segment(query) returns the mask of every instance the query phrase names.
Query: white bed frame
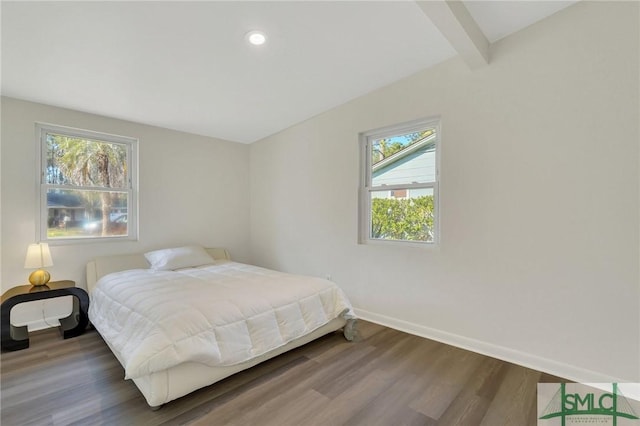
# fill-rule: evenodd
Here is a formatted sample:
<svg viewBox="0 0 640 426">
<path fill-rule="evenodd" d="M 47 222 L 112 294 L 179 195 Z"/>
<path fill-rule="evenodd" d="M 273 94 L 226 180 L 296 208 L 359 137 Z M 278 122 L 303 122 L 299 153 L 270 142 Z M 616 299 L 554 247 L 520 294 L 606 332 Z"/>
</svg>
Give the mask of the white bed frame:
<svg viewBox="0 0 640 426">
<path fill-rule="evenodd" d="M 163 371 L 157 372 L 138 378 L 132 379 L 152 409 L 158 409 L 164 404 L 199 389 L 210 385 L 223 379 L 297 347 L 301 346 L 329 333 L 343 328 L 346 339 L 352 340 L 355 323 L 354 319 L 347 322 L 344 318 L 336 318 L 318 329 L 287 344 L 248 361 L 236 365 L 220 367 L 210 367 L 200 363 L 190 362 L 178 365 Z M 86 269 L 88 291 L 90 296 L 98 279 L 107 274 L 114 272 L 131 269 L 149 269 L 149 264 L 143 254 L 120 255 L 99 257 L 89 262 Z M 206 248 L 213 258 L 231 260 L 228 251 L 222 248 Z M 120 355 L 109 343 L 105 341 L 121 364 L 124 365 Z"/>
</svg>

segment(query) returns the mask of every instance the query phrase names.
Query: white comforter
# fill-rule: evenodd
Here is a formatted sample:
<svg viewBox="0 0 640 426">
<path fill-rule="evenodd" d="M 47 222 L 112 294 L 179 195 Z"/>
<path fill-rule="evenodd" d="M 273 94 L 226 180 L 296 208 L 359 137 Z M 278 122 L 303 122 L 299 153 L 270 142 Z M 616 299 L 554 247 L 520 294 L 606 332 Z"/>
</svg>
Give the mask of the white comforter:
<svg viewBox="0 0 640 426">
<path fill-rule="evenodd" d="M 231 365 L 245 361 L 274 349 L 310 332 L 338 317 L 353 318 L 351 306 L 342 290 L 333 283 L 323 279 L 286 274 L 234 262 L 218 261 L 216 265 L 175 271 L 133 270 L 109 274 L 100 279 L 91 295 L 89 318 L 92 323 L 117 354 L 125 368 L 126 378 L 136 378 L 189 361 L 215 366 Z"/>
</svg>

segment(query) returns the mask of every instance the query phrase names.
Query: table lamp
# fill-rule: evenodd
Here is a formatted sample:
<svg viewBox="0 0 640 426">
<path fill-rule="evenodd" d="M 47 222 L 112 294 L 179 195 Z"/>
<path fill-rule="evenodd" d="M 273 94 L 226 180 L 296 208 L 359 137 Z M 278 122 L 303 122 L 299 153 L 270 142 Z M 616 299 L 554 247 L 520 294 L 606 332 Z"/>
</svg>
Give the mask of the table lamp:
<svg viewBox="0 0 640 426">
<path fill-rule="evenodd" d="M 50 273 L 43 269 L 43 267 L 53 266 L 51 254 L 47 243 L 38 243 L 34 244 L 29 244 L 24 266 L 27 269 L 37 269 L 29 275 L 29 282 L 35 286 L 46 285 L 50 279 Z"/>
</svg>

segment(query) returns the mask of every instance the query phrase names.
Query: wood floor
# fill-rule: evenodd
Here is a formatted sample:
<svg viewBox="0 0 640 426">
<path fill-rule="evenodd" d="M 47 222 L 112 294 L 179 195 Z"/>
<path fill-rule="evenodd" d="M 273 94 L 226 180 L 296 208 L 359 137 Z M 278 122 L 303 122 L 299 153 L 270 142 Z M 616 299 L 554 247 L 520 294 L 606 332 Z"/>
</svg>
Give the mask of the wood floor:
<svg viewBox="0 0 640 426">
<path fill-rule="evenodd" d="M 45 425 L 279 425 L 452 425 L 523 426 L 536 424 L 536 383 L 541 382 L 560 382 L 559 378 L 360 320 L 358 342 L 349 343 L 337 332 L 168 404 L 157 411 L 151 411 L 133 383 L 122 379 L 125 372 L 97 333 L 92 330 L 77 338 L 62 340 L 54 329 L 31 334 L 31 347 L 25 350 L 3 353 L 1 357 L 1 422 L 2 426 Z"/>
</svg>

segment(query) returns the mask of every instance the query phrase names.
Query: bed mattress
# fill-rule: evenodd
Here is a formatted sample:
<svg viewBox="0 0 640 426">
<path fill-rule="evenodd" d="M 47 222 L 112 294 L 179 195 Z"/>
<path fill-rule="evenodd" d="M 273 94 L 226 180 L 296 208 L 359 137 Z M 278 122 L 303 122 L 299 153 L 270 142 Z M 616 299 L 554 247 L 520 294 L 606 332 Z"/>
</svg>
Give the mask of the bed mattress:
<svg viewBox="0 0 640 426">
<path fill-rule="evenodd" d="M 227 367 L 242 364 L 272 352 L 324 326 L 339 317 L 345 320 L 354 318 L 350 303 L 340 288 L 325 279 L 288 274 L 226 260 L 217 260 L 214 265 L 170 271 L 160 271 L 149 269 L 136 269 L 111 273 L 100 278 L 91 294 L 89 318 L 123 365 L 126 378 L 139 379 L 185 364 L 193 363 L 210 367 Z"/>
</svg>

